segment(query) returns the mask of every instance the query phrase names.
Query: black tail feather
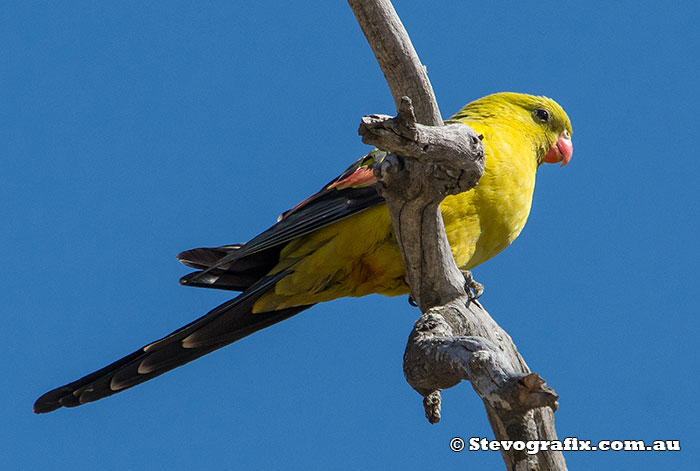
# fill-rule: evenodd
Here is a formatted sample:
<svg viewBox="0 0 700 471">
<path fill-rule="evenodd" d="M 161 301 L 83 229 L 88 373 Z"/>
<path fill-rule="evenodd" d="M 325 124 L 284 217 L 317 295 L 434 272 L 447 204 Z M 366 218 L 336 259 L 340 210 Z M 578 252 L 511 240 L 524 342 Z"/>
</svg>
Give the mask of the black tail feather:
<svg viewBox="0 0 700 471">
<path fill-rule="evenodd" d="M 217 270 L 202 276 L 202 271 L 193 272 L 180 278 L 179 283 L 184 286 L 208 288 L 213 289 L 236 291 L 243 291 L 256 282 L 259 278 L 258 274 L 238 273 L 230 273 Z"/>
<path fill-rule="evenodd" d="M 234 244 L 220 247 L 202 247 L 188 250 L 180 253 L 177 257 L 179 261 L 189 267 L 199 270 L 184 276 L 180 279 L 180 284 L 186 286 L 236 291 L 244 291 L 266 275 L 275 265 L 279 259 L 279 247 L 261 251 L 236 259 L 232 262 L 219 264 L 224 257 L 235 255 L 246 244 Z M 218 264 L 217 268 L 210 268 Z"/>
<path fill-rule="evenodd" d="M 46 413 L 62 407 L 73 407 L 107 397 L 146 381 L 260 330 L 275 324 L 311 307 L 311 305 L 294 307 L 271 312 L 253 313 L 252 308 L 256 300 L 278 281 L 279 276 L 270 279 L 209 312 L 204 316 L 166 336 L 101 369 L 78 380 L 48 392 L 40 397 L 34 404 L 34 413 Z"/>
<path fill-rule="evenodd" d="M 231 245 L 216 247 L 203 247 L 187 250 L 180 253 L 177 256 L 178 261 L 189 267 L 201 270 L 209 267 L 217 263 L 222 258 L 232 252 L 236 251 L 246 244 L 233 244 Z M 229 267 L 221 267 L 225 269 Z"/>
</svg>

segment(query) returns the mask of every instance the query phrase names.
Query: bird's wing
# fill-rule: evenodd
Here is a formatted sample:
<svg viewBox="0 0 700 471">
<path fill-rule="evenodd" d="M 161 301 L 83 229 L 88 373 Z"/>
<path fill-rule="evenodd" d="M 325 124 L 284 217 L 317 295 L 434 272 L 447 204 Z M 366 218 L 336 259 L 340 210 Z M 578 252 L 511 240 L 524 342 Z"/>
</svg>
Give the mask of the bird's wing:
<svg viewBox="0 0 700 471">
<path fill-rule="evenodd" d="M 279 259 L 279 253 L 283 246 L 294 239 L 384 202 L 383 198 L 376 192 L 376 181 L 373 171 L 374 165 L 382 160 L 386 155 L 384 151 L 374 150 L 354 163 L 344 172 L 326 185 L 318 192 L 279 216 L 277 223 L 246 243 L 212 248 L 203 247 L 186 251 L 178 255 L 178 259 L 186 265 L 201 270 L 187 275 L 180 280 L 182 285 L 234 290 L 244 290 L 271 269 Z"/>
</svg>

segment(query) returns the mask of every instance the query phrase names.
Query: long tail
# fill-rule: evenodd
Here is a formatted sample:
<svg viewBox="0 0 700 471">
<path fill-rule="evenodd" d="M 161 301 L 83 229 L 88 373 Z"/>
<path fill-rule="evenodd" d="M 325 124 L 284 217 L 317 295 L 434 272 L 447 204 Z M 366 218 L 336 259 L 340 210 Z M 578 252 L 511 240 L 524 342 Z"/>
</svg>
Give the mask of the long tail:
<svg viewBox="0 0 700 471">
<path fill-rule="evenodd" d="M 217 307 L 202 317 L 164 337 L 105 367 L 78 380 L 50 391 L 40 397 L 34 404 L 34 413 L 46 413 L 62 407 L 73 407 L 107 397 L 149 380 L 164 373 L 251 334 L 288 318 L 312 306 L 302 306 L 268 312 L 252 313 L 252 307 L 256 300 L 275 285 L 287 273 L 281 273 L 272 277 L 264 277 L 237 297 Z"/>
<path fill-rule="evenodd" d="M 368 170 L 386 154 L 376 151 L 362 158 L 317 193 L 281 216 L 277 223 L 245 244 L 236 244 L 218 247 L 192 249 L 179 254 L 178 259 L 186 265 L 199 270 L 180 279 L 182 285 L 244 292 L 238 296 L 214 309 L 199 319 L 107 366 L 78 380 L 44 394 L 34 403 L 34 412 L 39 413 L 49 412 L 62 407 L 73 407 L 109 396 L 146 381 L 246 336 L 290 317 L 310 307 L 309 305 L 253 314 L 251 309 L 256 301 L 288 273 L 282 272 L 273 276 L 266 276 L 279 261 L 281 251 L 288 242 L 384 202 L 374 187 L 373 173 Z"/>
</svg>

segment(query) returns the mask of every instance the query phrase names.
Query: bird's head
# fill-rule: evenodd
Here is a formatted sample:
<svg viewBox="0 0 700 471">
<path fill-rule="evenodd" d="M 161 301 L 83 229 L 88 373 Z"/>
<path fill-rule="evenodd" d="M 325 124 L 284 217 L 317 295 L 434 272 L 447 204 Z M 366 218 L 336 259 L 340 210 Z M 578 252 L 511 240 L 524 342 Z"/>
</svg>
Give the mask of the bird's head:
<svg viewBox="0 0 700 471">
<path fill-rule="evenodd" d="M 505 92 L 486 96 L 467 105 L 451 119 L 462 120 L 467 122 L 474 120 L 496 125 L 507 126 L 526 134 L 532 142 L 536 153 L 538 164 L 545 163 L 561 163 L 562 167 L 570 161 L 573 153 L 571 121 L 560 105 L 547 97 Z"/>
</svg>

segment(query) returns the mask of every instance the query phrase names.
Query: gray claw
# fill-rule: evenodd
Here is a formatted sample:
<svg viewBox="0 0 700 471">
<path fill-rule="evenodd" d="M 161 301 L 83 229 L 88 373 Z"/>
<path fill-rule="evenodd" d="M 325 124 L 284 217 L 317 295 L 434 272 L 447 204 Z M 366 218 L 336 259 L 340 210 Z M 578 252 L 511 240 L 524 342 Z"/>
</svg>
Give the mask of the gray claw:
<svg viewBox="0 0 700 471">
<path fill-rule="evenodd" d="M 484 291 L 484 285 L 474 280 L 473 276 L 471 272 L 467 270 L 463 270 L 462 273 L 465 279 L 465 287 L 468 297 L 469 301 L 475 301 L 480 298 Z"/>
</svg>

